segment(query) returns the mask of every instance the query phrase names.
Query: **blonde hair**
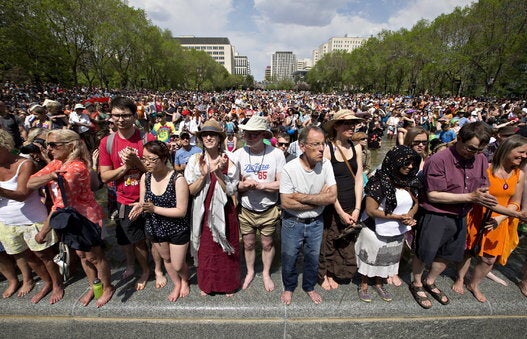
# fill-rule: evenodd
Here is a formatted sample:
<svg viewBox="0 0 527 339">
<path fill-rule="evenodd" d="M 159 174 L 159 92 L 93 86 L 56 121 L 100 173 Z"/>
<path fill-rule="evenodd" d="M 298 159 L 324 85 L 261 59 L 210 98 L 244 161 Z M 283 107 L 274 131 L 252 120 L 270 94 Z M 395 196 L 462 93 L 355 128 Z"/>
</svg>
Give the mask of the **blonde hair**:
<svg viewBox="0 0 527 339">
<path fill-rule="evenodd" d="M 28 135 L 27 140 L 25 144 L 27 144 L 32 143 L 35 139 L 39 137 L 42 139 L 46 139 L 48 134 L 50 133 L 50 130 L 49 129 L 41 128 L 31 128 L 28 133 Z"/>
<path fill-rule="evenodd" d="M 91 159 L 90 154 L 83 140 L 81 140 L 79 134 L 71 130 L 65 129 L 57 129 L 52 131 L 47 135 L 48 139 L 51 136 L 56 136 L 59 142 L 66 142 L 65 146 L 70 146 L 71 150 L 69 155 L 65 162 L 71 161 L 77 159 L 83 161 L 90 169 L 91 165 Z"/>
<path fill-rule="evenodd" d="M 5 148 L 9 151 L 13 150 L 15 147 L 14 139 L 13 138 L 11 134 L 5 130 L 4 130 L 0 128 L 0 147 L 4 147 Z"/>
</svg>

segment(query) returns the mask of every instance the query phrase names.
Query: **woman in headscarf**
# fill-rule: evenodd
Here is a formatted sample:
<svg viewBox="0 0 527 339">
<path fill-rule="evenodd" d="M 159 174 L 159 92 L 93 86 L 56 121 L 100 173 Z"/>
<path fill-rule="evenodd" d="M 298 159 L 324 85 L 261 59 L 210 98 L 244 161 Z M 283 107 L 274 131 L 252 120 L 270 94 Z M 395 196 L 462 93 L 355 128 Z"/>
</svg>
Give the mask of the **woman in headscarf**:
<svg viewBox="0 0 527 339">
<path fill-rule="evenodd" d="M 391 301 L 393 296 L 384 288 L 384 279 L 397 274 L 404 238 L 404 234 L 417 224 L 414 216 L 418 209 L 417 196 L 420 185 L 417 175 L 421 158 L 419 154 L 407 146 L 395 146 L 386 154 L 381 167 L 369 180 L 365 188 L 366 202 L 365 211 L 369 218 L 364 222 L 369 226 L 362 229 L 355 245 L 357 260 L 358 272 L 362 275 L 358 293 L 360 300 L 367 302 L 371 302 L 371 296 L 368 292 L 369 278 L 375 278 L 374 289 L 384 301 Z"/>
</svg>

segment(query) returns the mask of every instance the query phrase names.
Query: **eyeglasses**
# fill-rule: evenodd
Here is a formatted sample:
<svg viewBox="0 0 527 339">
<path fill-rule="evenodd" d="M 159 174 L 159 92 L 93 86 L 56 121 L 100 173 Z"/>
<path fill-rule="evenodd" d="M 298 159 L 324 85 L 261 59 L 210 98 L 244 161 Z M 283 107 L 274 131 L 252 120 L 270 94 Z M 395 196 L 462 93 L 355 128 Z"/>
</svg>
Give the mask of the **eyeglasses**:
<svg viewBox="0 0 527 339">
<path fill-rule="evenodd" d="M 305 145 L 310 147 L 312 148 L 316 148 L 325 147 L 325 143 L 323 142 L 315 142 L 313 143 L 305 143 Z"/>
<path fill-rule="evenodd" d="M 468 152 L 473 153 L 478 153 L 482 152 L 485 148 L 485 147 L 478 148 L 474 146 L 470 145 L 463 144 L 464 149 Z"/>
<path fill-rule="evenodd" d="M 202 132 L 201 134 L 202 138 L 207 137 L 214 137 L 218 135 L 214 132 Z"/>
<path fill-rule="evenodd" d="M 358 124 L 354 121 L 342 121 L 338 124 L 344 126 L 354 126 Z"/>
<path fill-rule="evenodd" d="M 413 162 L 409 160 L 410 161 L 407 161 L 403 163 L 403 167 L 406 167 L 407 168 L 413 165 Z"/>
<path fill-rule="evenodd" d="M 116 120 L 119 120 L 117 119 L 122 118 L 124 120 L 131 119 L 129 118 L 133 117 L 133 114 L 112 114 L 111 117 Z"/>
<path fill-rule="evenodd" d="M 248 131 L 244 132 L 244 134 L 246 137 L 253 138 L 259 137 L 262 133 L 260 132 L 246 132 Z"/>
<path fill-rule="evenodd" d="M 420 145 L 427 146 L 429 142 L 425 140 L 416 140 L 412 141 L 412 146 L 416 146 Z"/>
<path fill-rule="evenodd" d="M 277 142 L 278 146 L 289 146 L 289 143 L 285 142 L 278 142 L 278 144 Z"/>
<path fill-rule="evenodd" d="M 47 146 L 54 149 L 67 143 L 68 142 L 47 142 Z"/>
<path fill-rule="evenodd" d="M 159 161 L 159 157 L 150 158 L 144 157 L 140 159 L 142 160 L 142 161 L 146 163 L 153 163 L 157 161 L 158 159 Z"/>
<path fill-rule="evenodd" d="M 368 139 L 366 137 L 364 138 L 357 139 L 360 141 L 365 141 Z"/>
</svg>

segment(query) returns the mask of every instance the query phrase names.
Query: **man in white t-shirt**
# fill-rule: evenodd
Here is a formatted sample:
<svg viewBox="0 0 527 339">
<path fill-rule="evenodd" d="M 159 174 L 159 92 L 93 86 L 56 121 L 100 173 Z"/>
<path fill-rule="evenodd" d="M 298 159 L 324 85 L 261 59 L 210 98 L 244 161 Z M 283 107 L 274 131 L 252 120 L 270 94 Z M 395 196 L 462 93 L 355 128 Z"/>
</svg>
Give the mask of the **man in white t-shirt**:
<svg viewBox="0 0 527 339">
<path fill-rule="evenodd" d="M 299 144 L 303 152 L 301 156 L 287 163 L 283 168 L 280 186 L 280 191 L 283 213 L 281 233 L 281 247 L 282 279 L 284 290 L 281 295 L 281 300 L 286 306 L 291 303 L 293 293 L 298 284 L 298 275 L 296 264 L 300 251 L 303 247 L 304 266 L 302 288 L 314 303 L 318 304 L 322 302 L 322 298 L 314 289 L 318 279 L 318 265 L 324 225 L 322 214 L 325 206 L 335 203 L 337 195 L 336 183 L 331 162 L 323 157 L 325 142 L 324 132 L 318 126 L 306 126 L 299 135 Z"/>
<path fill-rule="evenodd" d="M 270 271 L 275 252 L 273 241 L 273 236 L 280 219 L 280 212 L 277 205 L 279 198 L 278 193 L 281 171 L 286 162 L 282 151 L 269 145 L 264 144 L 263 139 L 272 137 L 266 118 L 255 115 L 244 125 L 239 125 L 239 129 L 243 130 L 246 146 L 234 152 L 235 161 L 240 173 L 240 181 L 238 185 L 238 191 L 240 195 L 242 208 L 239 215 L 240 229 L 243 238 L 247 272 L 242 288 L 246 289 L 252 281 L 255 274 L 254 270 L 256 238 L 256 232 L 259 231 L 262 245 L 263 279 L 265 290 L 269 292 L 274 290 L 274 283 L 271 278 Z"/>
</svg>

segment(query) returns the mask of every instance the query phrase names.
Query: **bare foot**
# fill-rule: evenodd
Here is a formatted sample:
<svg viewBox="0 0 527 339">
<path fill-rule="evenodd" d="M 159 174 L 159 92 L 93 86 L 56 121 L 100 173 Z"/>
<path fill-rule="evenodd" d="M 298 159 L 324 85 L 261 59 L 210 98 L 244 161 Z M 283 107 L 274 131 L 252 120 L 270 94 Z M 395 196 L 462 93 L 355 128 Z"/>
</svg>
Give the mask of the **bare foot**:
<svg viewBox="0 0 527 339">
<path fill-rule="evenodd" d="M 26 295 L 33 289 L 35 284 L 33 279 L 29 280 L 31 281 L 23 282 L 22 286 L 19 290 L 17 294 L 18 297 L 22 297 Z"/>
<path fill-rule="evenodd" d="M 314 291 L 306 292 L 313 302 L 313 303 L 318 304 L 322 303 L 322 298 L 317 292 L 313 290 Z"/>
<path fill-rule="evenodd" d="M 328 277 L 326 276 L 324 276 L 324 279 L 322 283 L 320 284 L 323 289 L 327 291 L 331 290 L 331 286 L 328 280 Z"/>
<path fill-rule="evenodd" d="M 339 285 L 332 277 L 328 277 L 328 281 L 331 288 L 332 289 L 336 289 L 340 286 Z"/>
<path fill-rule="evenodd" d="M 474 287 L 470 285 L 467 285 L 467 290 L 469 290 L 478 301 L 482 303 L 487 302 L 487 299 L 484 294 L 480 291 L 478 287 Z"/>
<path fill-rule="evenodd" d="M 17 280 L 12 280 L 14 281 L 9 281 L 8 286 L 8 288 L 4 291 L 2 295 L 4 299 L 7 298 L 11 297 L 17 290 L 19 285 L 19 281 Z"/>
<path fill-rule="evenodd" d="M 186 281 L 182 279 L 181 282 L 180 293 L 179 291 L 180 297 L 184 298 L 190 294 L 190 287 L 188 281 Z"/>
<path fill-rule="evenodd" d="M 397 287 L 400 287 L 402 285 L 402 281 L 398 275 L 397 274 L 391 277 L 389 277 L 389 280 L 391 280 L 391 284 L 392 284 Z"/>
<path fill-rule="evenodd" d="M 247 273 L 246 277 L 245 278 L 244 282 L 242 286 L 242 289 L 247 289 L 253 280 L 254 278 L 254 272 L 250 273 Z"/>
<path fill-rule="evenodd" d="M 164 274 L 159 274 L 161 275 L 156 274 L 155 279 L 155 288 L 158 289 L 165 287 L 167 283 L 167 279 Z"/>
<path fill-rule="evenodd" d="M 228 293 L 224 295 L 226 295 L 226 297 L 230 298 L 234 296 L 234 294 L 232 293 Z"/>
<path fill-rule="evenodd" d="M 45 296 L 50 292 L 51 292 L 52 288 L 50 283 L 44 283 L 44 285 L 38 293 L 37 291 L 37 294 L 31 298 L 31 302 L 36 304 L 37 303 Z"/>
<path fill-rule="evenodd" d="M 287 291 L 285 291 L 281 293 L 280 299 L 282 303 L 286 305 L 290 305 L 292 301 L 292 298 L 293 292 Z"/>
<path fill-rule="evenodd" d="M 202 291 L 200 291 L 200 296 L 204 297 L 208 295 L 206 292 Z"/>
<path fill-rule="evenodd" d="M 174 287 L 171 293 L 169 294 L 168 299 L 168 300 L 172 302 L 176 302 L 180 296 L 180 293 L 181 287 L 179 284 L 175 286 Z"/>
<path fill-rule="evenodd" d="M 103 293 L 97 300 L 96 303 L 97 308 L 104 306 L 104 305 L 110 301 L 115 291 L 115 287 L 112 285 L 111 284 L 108 288 L 104 288 Z"/>
<path fill-rule="evenodd" d="M 124 272 L 123 272 L 121 276 L 121 280 L 125 280 L 133 276 L 134 276 L 135 272 L 134 268 L 129 268 L 127 267 Z"/>
<path fill-rule="evenodd" d="M 86 307 L 91 301 L 94 297 L 94 293 L 92 288 L 90 288 L 79 300 L 79 301 L 82 305 Z"/>
<path fill-rule="evenodd" d="M 264 289 L 268 292 L 270 292 L 274 290 L 275 289 L 275 285 L 273 281 L 270 276 L 268 276 L 264 275 L 263 278 L 264 285 Z"/>
<path fill-rule="evenodd" d="M 54 304 L 61 300 L 63 298 L 64 294 L 64 289 L 62 285 L 58 286 L 54 286 L 51 293 L 50 300 L 50 304 Z"/>
<path fill-rule="evenodd" d="M 138 291 L 143 290 L 146 286 L 149 276 L 149 274 L 147 273 L 143 273 L 139 278 L 136 284 L 136 291 Z"/>
<path fill-rule="evenodd" d="M 520 281 L 518 285 L 522 294 L 526 297 L 527 297 L 527 283 L 522 281 Z"/>
<path fill-rule="evenodd" d="M 488 278 L 493 281 L 504 286 L 508 286 L 508 283 L 504 280 L 495 275 L 491 270 L 487 275 L 487 279 Z"/>
<path fill-rule="evenodd" d="M 461 295 L 464 295 L 464 283 L 463 279 L 457 279 L 453 285 L 452 288 L 453 291 Z"/>
</svg>

